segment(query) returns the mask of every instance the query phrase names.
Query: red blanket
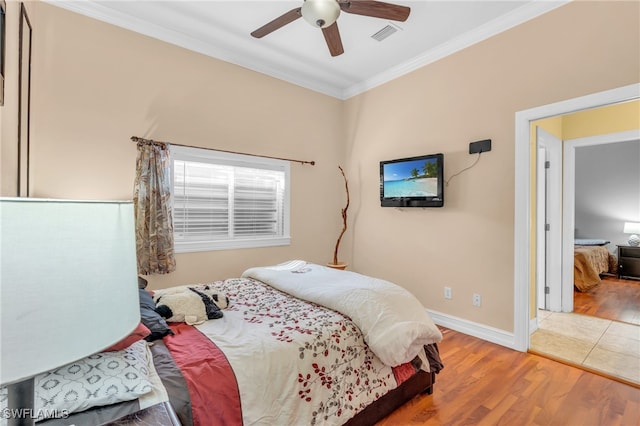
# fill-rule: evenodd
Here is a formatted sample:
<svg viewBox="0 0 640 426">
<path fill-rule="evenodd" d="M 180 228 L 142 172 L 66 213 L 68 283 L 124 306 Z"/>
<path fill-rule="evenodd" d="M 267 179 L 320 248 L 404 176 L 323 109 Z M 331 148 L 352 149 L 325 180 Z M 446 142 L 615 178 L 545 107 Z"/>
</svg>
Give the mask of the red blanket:
<svg viewBox="0 0 640 426">
<path fill-rule="evenodd" d="M 164 342 L 184 376 L 190 394 L 194 424 L 214 426 L 221 425 L 243 425 L 240 398 L 234 373 L 225 356 L 217 346 L 195 328 L 183 323 L 172 323 L 171 327 L 175 335 L 165 337 Z"/>
<path fill-rule="evenodd" d="M 164 341 L 185 378 L 191 399 L 192 411 L 194 425 L 205 425 L 209 426 L 228 425 L 234 426 L 243 424 L 240 397 L 234 373 L 225 356 L 218 347 L 194 327 L 183 323 L 170 323 L 171 327 L 175 334 L 165 337 Z M 411 362 L 392 368 L 398 385 L 413 375 L 417 371 Z"/>
</svg>

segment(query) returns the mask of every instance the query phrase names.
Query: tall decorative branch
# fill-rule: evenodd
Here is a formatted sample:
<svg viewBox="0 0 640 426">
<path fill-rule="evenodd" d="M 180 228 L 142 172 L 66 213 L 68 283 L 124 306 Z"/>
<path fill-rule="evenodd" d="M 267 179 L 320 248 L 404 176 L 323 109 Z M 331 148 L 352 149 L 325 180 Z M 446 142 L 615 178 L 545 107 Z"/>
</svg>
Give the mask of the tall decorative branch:
<svg viewBox="0 0 640 426">
<path fill-rule="evenodd" d="M 341 240 L 343 236 L 347 229 L 347 212 L 349 205 L 350 201 L 348 183 L 347 179 L 343 170 L 341 166 L 338 167 L 343 177 L 345 184 L 345 188 L 347 199 L 346 205 L 341 211 L 343 222 L 343 227 L 341 233 L 340 233 L 336 243 L 333 258 L 333 264 L 338 265 L 338 251 Z"/>
</svg>

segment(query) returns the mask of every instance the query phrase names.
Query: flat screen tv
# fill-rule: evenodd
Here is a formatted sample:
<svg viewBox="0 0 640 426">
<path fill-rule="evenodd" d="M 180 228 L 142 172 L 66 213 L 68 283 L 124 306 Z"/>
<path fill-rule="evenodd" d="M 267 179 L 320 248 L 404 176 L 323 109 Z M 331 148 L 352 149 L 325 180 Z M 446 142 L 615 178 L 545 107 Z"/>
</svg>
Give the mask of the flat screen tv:
<svg viewBox="0 0 640 426">
<path fill-rule="evenodd" d="M 380 199 L 382 207 L 442 207 L 444 203 L 444 164 L 443 153 L 398 159 L 380 162 Z"/>
</svg>

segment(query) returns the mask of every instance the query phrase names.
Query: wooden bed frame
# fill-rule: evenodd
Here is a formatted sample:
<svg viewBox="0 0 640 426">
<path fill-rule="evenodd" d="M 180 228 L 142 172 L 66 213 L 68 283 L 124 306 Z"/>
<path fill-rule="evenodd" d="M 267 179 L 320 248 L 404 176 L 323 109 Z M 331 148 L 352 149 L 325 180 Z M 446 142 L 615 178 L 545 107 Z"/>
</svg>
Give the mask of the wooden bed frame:
<svg viewBox="0 0 640 426">
<path fill-rule="evenodd" d="M 422 394 L 432 395 L 433 387 L 435 383 L 435 373 L 431 372 L 420 371 L 405 381 L 399 386 L 368 406 L 362 411 L 345 423 L 345 426 L 370 426 L 379 421 L 416 396 Z"/>
</svg>

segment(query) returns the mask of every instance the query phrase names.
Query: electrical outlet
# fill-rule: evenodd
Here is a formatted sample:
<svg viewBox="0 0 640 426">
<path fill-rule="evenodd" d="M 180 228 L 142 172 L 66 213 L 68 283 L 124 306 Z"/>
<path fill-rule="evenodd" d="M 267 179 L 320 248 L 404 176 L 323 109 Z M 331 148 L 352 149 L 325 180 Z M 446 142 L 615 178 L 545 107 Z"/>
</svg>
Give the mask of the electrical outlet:
<svg viewBox="0 0 640 426">
<path fill-rule="evenodd" d="M 447 299 L 452 299 L 452 289 L 449 287 L 445 287 L 444 290 L 444 298 Z"/>
<path fill-rule="evenodd" d="M 473 300 L 472 302 L 474 307 L 480 307 L 481 305 L 481 296 L 478 294 L 473 294 Z"/>
</svg>

